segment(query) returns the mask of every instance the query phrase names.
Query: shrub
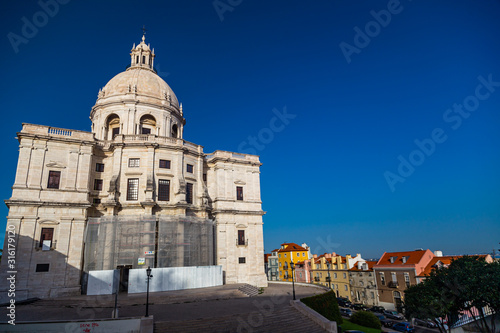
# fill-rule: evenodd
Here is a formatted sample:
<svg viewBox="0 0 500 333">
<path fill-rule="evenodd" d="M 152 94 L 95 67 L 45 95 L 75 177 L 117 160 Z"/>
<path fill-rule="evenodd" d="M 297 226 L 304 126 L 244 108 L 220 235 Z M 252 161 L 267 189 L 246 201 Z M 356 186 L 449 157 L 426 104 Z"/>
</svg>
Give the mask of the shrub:
<svg viewBox="0 0 500 333">
<path fill-rule="evenodd" d="M 300 299 L 304 304 L 311 308 L 329 320 L 337 322 L 338 325 L 342 324 L 343 320 L 340 314 L 339 308 L 335 294 L 332 290 L 328 292 L 320 295 L 318 295 Z"/>
<path fill-rule="evenodd" d="M 380 321 L 373 313 L 365 311 L 356 311 L 358 312 L 354 313 L 350 319 L 351 322 L 360 325 L 367 327 L 378 329 L 382 328 L 381 327 L 381 323 Z"/>
</svg>

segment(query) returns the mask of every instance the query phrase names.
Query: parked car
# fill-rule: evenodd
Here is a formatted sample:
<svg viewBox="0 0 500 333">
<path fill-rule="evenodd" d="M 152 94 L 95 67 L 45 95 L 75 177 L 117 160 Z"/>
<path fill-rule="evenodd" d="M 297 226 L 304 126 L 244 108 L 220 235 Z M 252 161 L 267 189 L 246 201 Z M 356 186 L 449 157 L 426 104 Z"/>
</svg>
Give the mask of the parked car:
<svg viewBox="0 0 500 333">
<path fill-rule="evenodd" d="M 385 310 L 385 308 L 381 306 L 374 306 L 368 309 L 368 310 L 372 312 L 381 313 L 383 313 Z"/>
<path fill-rule="evenodd" d="M 436 328 L 437 326 L 432 320 L 428 319 L 423 319 L 415 318 L 415 324 L 422 326 L 425 326 L 429 328 Z"/>
<path fill-rule="evenodd" d="M 389 328 L 393 326 L 394 322 L 392 321 L 387 319 L 384 315 L 380 314 L 375 314 L 375 315 L 380 321 L 382 325 Z"/>
<path fill-rule="evenodd" d="M 351 307 L 352 305 L 352 304 L 348 299 L 340 297 L 337 298 L 337 299 L 339 306 L 344 307 Z"/>
<path fill-rule="evenodd" d="M 404 320 L 404 316 L 396 311 L 386 310 L 384 310 L 383 313 L 387 318 L 399 320 Z"/>
<path fill-rule="evenodd" d="M 408 322 L 398 322 L 393 325 L 392 328 L 393 329 L 400 332 L 406 332 L 413 333 L 415 332 L 415 328 Z"/>
<path fill-rule="evenodd" d="M 353 305 L 352 303 L 352 308 L 356 310 L 366 310 L 366 306 L 364 304 L 358 303 L 354 303 Z"/>
<path fill-rule="evenodd" d="M 353 314 L 352 310 L 348 308 L 340 308 L 340 312 L 342 316 L 351 317 Z"/>
</svg>

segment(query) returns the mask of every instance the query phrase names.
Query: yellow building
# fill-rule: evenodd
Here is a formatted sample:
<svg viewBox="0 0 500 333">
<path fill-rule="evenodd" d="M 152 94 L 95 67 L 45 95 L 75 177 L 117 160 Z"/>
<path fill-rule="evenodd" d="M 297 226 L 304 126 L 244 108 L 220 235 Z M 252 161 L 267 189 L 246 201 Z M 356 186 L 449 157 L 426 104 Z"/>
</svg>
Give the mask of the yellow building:
<svg viewBox="0 0 500 333">
<path fill-rule="evenodd" d="M 291 262 L 295 263 L 309 259 L 309 251 L 307 247 L 302 247 L 297 244 L 293 243 L 282 243 L 280 249 L 277 250 L 278 254 L 279 270 L 279 281 L 287 281 L 291 282 L 292 280 Z"/>
<path fill-rule="evenodd" d="M 313 283 L 323 285 L 331 288 L 336 293 L 337 297 L 343 297 L 351 300 L 351 293 L 349 279 L 349 270 L 355 261 L 349 254 L 344 257 L 333 253 L 326 253 L 320 256 L 314 255 L 311 261 L 312 265 L 312 279 Z"/>
</svg>

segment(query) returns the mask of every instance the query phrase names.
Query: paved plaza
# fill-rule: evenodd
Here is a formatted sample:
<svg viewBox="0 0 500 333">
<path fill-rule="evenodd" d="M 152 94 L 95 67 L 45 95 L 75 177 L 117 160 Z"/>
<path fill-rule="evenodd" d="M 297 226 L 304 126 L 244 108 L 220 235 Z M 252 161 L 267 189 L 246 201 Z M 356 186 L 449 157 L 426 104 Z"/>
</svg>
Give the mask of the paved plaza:
<svg viewBox="0 0 500 333">
<path fill-rule="evenodd" d="M 154 316 L 155 326 L 155 332 L 286 332 L 324 332 L 321 328 L 289 305 L 292 298 L 292 284 L 272 283 L 259 294 L 250 298 L 238 289 L 242 284 L 235 284 L 209 288 L 150 293 L 149 315 Z M 16 322 L 35 321 L 70 320 L 110 318 L 114 307 L 114 295 L 98 296 L 90 296 L 79 296 L 40 300 L 30 304 L 18 305 L 16 309 Z M 146 309 L 146 294 L 128 294 L 124 293 L 118 295 L 118 303 L 119 317 L 131 317 L 144 316 Z M 296 297 L 300 298 L 322 293 L 324 289 L 310 286 L 295 285 Z M 0 312 L 1 318 L 6 318 L 6 308 L 2 308 Z"/>
</svg>

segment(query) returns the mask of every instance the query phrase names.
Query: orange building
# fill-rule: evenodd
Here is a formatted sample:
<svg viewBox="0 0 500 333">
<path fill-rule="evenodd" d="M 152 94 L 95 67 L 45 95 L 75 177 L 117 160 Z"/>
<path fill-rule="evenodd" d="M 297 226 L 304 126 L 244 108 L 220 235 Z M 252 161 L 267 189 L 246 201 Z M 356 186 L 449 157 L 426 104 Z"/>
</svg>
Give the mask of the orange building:
<svg viewBox="0 0 500 333">
<path fill-rule="evenodd" d="M 428 265 L 435 256 L 429 249 L 425 250 L 422 249 L 413 251 L 397 252 L 384 253 L 377 263 L 373 268 L 377 284 L 379 300 L 379 304 L 387 309 L 394 309 L 402 313 L 402 307 L 404 300 L 404 290 L 409 287 L 418 283 L 418 277 L 422 275 Z"/>
</svg>

